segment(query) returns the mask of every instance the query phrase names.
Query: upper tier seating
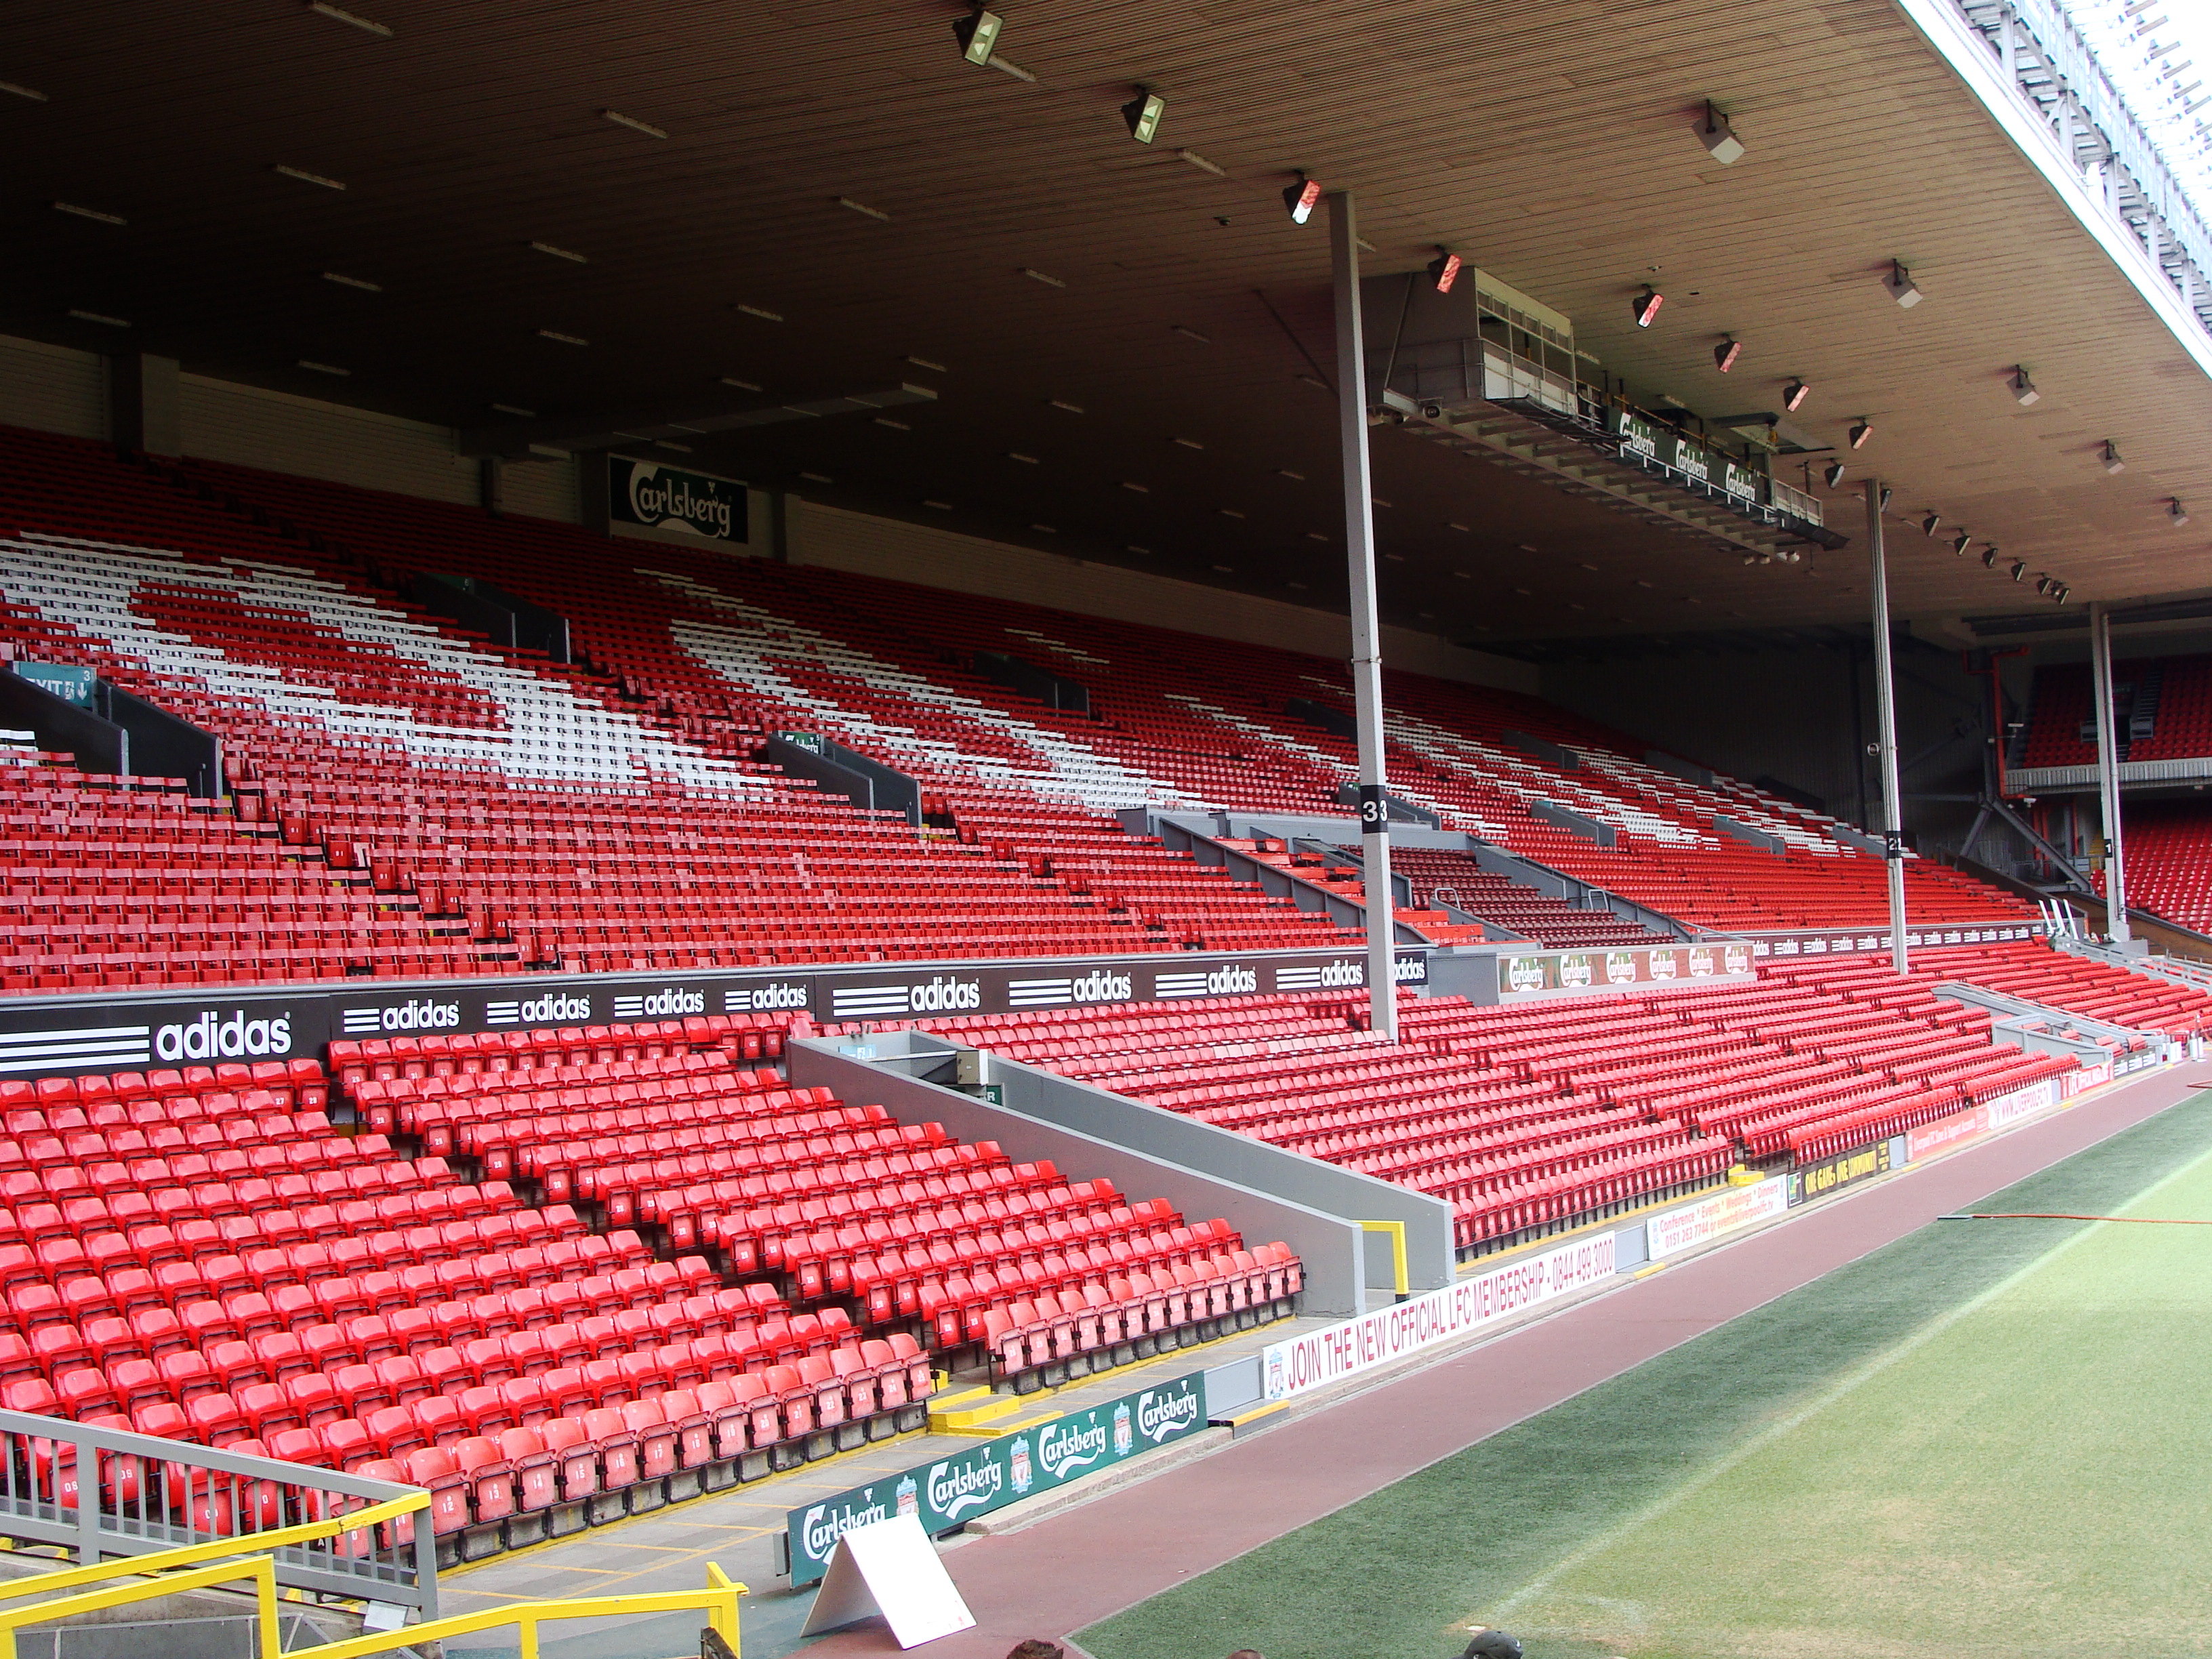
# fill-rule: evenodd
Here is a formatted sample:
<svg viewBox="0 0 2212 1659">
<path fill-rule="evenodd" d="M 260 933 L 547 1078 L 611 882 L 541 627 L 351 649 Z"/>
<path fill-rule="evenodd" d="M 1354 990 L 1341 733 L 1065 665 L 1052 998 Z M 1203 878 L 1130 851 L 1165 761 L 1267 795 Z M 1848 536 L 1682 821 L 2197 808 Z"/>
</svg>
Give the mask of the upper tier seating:
<svg viewBox="0 0 2212 1659">
<path fill-rule="evenodd" d="M 2116 729 L 2129 763 L 2212 757 L 2212 655 L 2116 659 L 2113 668 L 2117 703 L 2120 702 Z M 2020 763 L 2028 768 L 2094 766 L 2097 757 L 2094 732 L 2082 734 L 2094 718 L 2091 673 L 2087 664 L 2057 664 L 2038 668 L 2034 681 L 2028 728 Z M 2144 737 L 2130 737 L 2131 720 L 2139 704 L 2150 718 L 2151 732 Z M 2147 695 L 2120 701 L 2120 694 L 2130 687 L 2142 687 Z"/>
<path fill-rule="evenodd" d="M 48 660 L 83 663 L 224 738 L 239 810 L 146 812 L 139 794 L 31 775 L 11 805 L 10 918 L 46 927 L 0 968 L 10 989 L 186 981 L 644 967 L 1334 943 L 1339 930 L 1120 830 L 1109 813 L 1141 804 L 1340 811 L 1336 792 L 1354 773 L 1349 744 L 1285 714 L 1292 697 L 1343 705 L 1342 668 L 1315 659 L 818 569 L 714 556 L 209 463 L 127 465 L 95 444 L 15 432 L 1 442 L 0 643 Z M 1463 828 L 1693 923 L 1724 929 L 1869 924 L 1883 914 L 1881 865 L 1835 841 L 1820 818 L 1728 780 L 1704 788 L 1642 763 L 1634 742 L 1527 697 L 1395 673 L 1389 679 L 1392 787 Z M 755 761 L 767 732 L 817 732 L 918 776 L 940 840 L 847 810 Z M 577 665 L 490 646 L 394 597 L 416 574 L 478 576 L 568 617 Z M 1913 860 L 1914 915 L 1950 922 L 2021 918 L 2016 901 Z M 1091 714 L 1046 708 L 974 671 L 983 652 L 1023 656 L 1086 684 Z M 1620 846 L 1602 849 L 1536 815 L 1549 800 L 1616 830 Z M 1778 840 L 1779 857 L 1717 830 L 1717 813 Z M 1519 732 L 1574 750 L 1567 770 L 1516 747 Z"/>
<path fill-rule="evenodd" d="M 1928 975 L 1906 981 L 1875 965 L 1833 963 L 1766 973 L 1757 984 L 1483 1009 L 1455 998 L 1400 997 L 1401 1044 L 1390 1048 L 1366 1030 L 1359 1004 L 1291 996 L 927 1022 L 927 1028 L 1258 1139 L 1433 1194 L 1454 1205 L 1456 1244 L 1467 1254 L 1500 1248 L 1570 1222 L 1717 1181 L 1737 1158 L 1778 1159 L 1848 1133 L 1858 1146 L 2072 1067 L 2072 1061 L 1991 1044 L 1990 1017 L 1932 994 Z"/>
<path fill-rule="evenodd" d="M 575 1466 L 555 1486 L 572 1497 L 650 1486 L 674 1470 L 747 1463 L 757 1472 L 907 1426 L 934 1386 L 930 1355 L 975 1344 L 1017 1380 L 1102 1351 L 1158 1348 L 1286 1309 L 1301 1275 L 1286 1246 L 1247 1247 L 1225 1220 L 1188 1224 L 1164 1200 L 1128 1201 L 1106 1180 L 1081 1181 L 832 1097 L 745 1062 L 781 1051 L 781 1024 L 763 1017 L 334 1044 L 335 1079 L 312 1060 L 0 1083 L 0 1396 L 9 1407 L 439 1486 L 467 1444 L 525 1430 Z M 510 1512 L 524 1471 L 478 1456 L 483 1468 L 441 1534 Z M 362 1120 L 333 1126 L 332 1109 L 350 1100 Z"/>
<path fill-rule="evenodd" d="M 2124 807 L 2124 848 L 2130 903 L 2200 933 L 2212 933 L 2212 806 L 2189 801 L 2129 801 Z M 2102 871 L 2094 877 L 2100 892 L 2104 890 Z"/>
</svg>

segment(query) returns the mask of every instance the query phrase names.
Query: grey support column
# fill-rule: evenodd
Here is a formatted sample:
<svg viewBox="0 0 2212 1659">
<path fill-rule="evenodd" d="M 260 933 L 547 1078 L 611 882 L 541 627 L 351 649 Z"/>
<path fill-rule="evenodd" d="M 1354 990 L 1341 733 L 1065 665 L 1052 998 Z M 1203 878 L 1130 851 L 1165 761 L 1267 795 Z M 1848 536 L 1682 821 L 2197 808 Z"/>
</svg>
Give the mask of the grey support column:
<svg viewBox="0 0 2212 1659">
<path fill-rule="evenodd" d="M 1356 210 L 1351 193 L 1340 191 L 1328 195 L 1336 329 L 1337 383 L 1350 591 L 1351 666 L 1354 689 L 1367 930 L 1367 971 L 1373 1029 L 1395 1041 L 1397 1030 L 1393 887 L 1389 854 L 1382 688 Z"/>
<path fill-rule="evenodd" d="M 1884 840 L 1893 966 L 1898 973 L 1906 973 L 1909 965 L 1904 883 L 1900 781 L 1896 727 L 1890 615 L 1887 595 L 1881 486 L 1873 479 L 1864 485 L 1869 558 L 1878 727 L 1878 756 L 1883 796 L 1882 836 Z"/>
<path fill-rule="evenodd" d="M 2117 945 L 2126 945 L 2131 937 L 2126 907 L 2124 842 L 2118 763 L 2108 610 L 2099 602 L 2091 607 L 2091 656 L 2100 796 L 2106 848 L 2105 866 L 2108 937 Z"/>
<path fill-rule="evenodd" d="M 177 359 L 144 354 L 125 354 L 106 359 L 112 441 L 118 449 L 171 458 L 182 456 L 179 368 Z"/>
</svg>

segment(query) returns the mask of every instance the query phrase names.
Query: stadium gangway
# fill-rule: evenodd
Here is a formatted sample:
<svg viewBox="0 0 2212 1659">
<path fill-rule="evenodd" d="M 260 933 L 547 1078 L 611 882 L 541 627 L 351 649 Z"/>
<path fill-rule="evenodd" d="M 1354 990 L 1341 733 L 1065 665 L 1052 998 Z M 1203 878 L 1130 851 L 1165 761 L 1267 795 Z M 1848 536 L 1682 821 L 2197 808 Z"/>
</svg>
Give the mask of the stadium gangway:
<svg viewBox="0 0 2212 1659">
<path fill-rule="evenodd" d="M 398 1515 L 428 1506 L 428 1495 L 417 1487 L 32 1413 L 0 1410 L 0 1435 L 7 1455 L 0 1480 L 0 1533 L 19 1540 L 69 1547 L 83 1573 L 111 1558 L 126 1558 L 112 1572 L 154 1571 L 150 1559 L 197 1549 L 213 1553 L 258 1547 L 244 1540 L 261 1533 L 275 1586 L 383 1605 L 395 1625 L 407 1617 L 431 1620 L 438 1614 L 435 1548 L 431 1526 L 364 1526 L 356 1512 Z M 271 1521 L 300 1522 L 280 1529 Z"/>
</svg>

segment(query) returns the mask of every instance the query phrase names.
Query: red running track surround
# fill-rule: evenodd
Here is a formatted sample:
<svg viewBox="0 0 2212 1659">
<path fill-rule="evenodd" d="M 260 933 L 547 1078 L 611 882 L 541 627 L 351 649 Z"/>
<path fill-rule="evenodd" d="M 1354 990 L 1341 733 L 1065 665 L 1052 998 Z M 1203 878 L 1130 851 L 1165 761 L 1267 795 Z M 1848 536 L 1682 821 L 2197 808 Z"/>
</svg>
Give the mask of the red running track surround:
<svg viewBox="0 0 2212 1659">
<path fill-rule="evenodd" d="M 125 465 L 95 444 L 19 433 L 0 441 L 0 495 L 20 536 L 0 545 L 0 633 L 26 654 L 95 664 L 119 683 L 222 733 L 235 758 L 240 816 L 7 767 L 15 951 L 0 962 L 0 985 L 29 990 L 199 980 L 608 969 L 1329 943 L 1335 929 L 1121 831 L 1109 813 L 1132 804 L 1330 811 L 1353 769 L 1350 744 L 1285 714 L 1291 696 L 1343 703 L 1340 666 L 1318 659 L 831 572 L 618 543 L 563 527 L 201 462 L 160 471 Z M 1666 912 L 1720 928 L 1869 924 L 1882 913 L 1881 866 L 1831 838 L 1823 820 L 1728 780 L 1703 789 L 1637 760 L 1634 742 L 1527 697 L 1394 674 L 1391 733 L 1395 787 L 1447 819 Z M 938 840 L 830 805 L 751 758 L 769 731 L 817 731 L 921 777 Z M 393 597 L 413 573 L 477 575 L 567 616 L 586 669 L 487 646 Z M 1044 709 L 969 671 L 977 650 L 1018 653 L 1085 683 L 1096 716 Z M 1914 913 L 1935 922 L 2021 919 L 2016 901 L 1915 860 Z M 1535 801 L 1555 800 L 1617 830 L 1621 846 L 1602 850 L 1534 816 Z M 1504 741 L 1515 730 L 1574 746 L 1580 763 L 1562 772 Z M 1780 858 L 1716 832 L 1717 811 L 1786 843 Z"/>
</svg>

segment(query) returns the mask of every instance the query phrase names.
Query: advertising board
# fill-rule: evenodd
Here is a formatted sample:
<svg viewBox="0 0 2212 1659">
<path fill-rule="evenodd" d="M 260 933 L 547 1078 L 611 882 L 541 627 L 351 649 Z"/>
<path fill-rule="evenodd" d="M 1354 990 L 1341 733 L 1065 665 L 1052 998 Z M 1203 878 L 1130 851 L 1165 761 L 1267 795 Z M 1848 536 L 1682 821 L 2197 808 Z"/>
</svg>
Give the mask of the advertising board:
<svg viewBox="0 0 2212 1659">
<path fill-rule="evenodd" d="M 1655 1261 L 1784 1212 L 1789 1206 L 1789 1177 L 1773 1176 L 1753 1184 L 1723 1188 L 1699 1201 L 1653 1218 L 1646 1224 L 1648 1257 Z"/>
<path fill-rule="evenodd" d="M 793 1587 L 812 1583 L 823 1576 L 837 1541 L 846 1532 L 900 1515 L 915 1515 L 925 1533 L 936 1536 L 1024 1498 L 1072 1484 L 1205 1427 L 1207 1419 L 1203 1372 L 1194 1372 L 976 1445 L 789 1511 L 787 1521 Z"/>
<path fill-rule="evenodd" d="M 1470 1276 L 1455 1284 L 1267 1347 L 1262 1357 L 1264 1390 L 1269 1400 L 1290 1399 L 1440 1343 L 1511 1313 L 1607 1279 L 1616 1272 L 1614 1235 L 1607 1232 Z"/>
<path fill-rule="evenodd" d="M 819 1021 L 853 1021 L 1093 1006 L 1108 1003 L 1364 988 L 1365 961 L 1356 951 L 1161 954 L 1108 958 L 1005 960 L 972 963 L 878 963 L 799 970 L 769 968 L 684 974 L 508 976 L 311 988 L 206 987 L 126 999 L 86 996 L 9 999 L 0 1008 L 0 1078 L 319 1055 L 326 1042 L 769 1012 L 806 1013 Z M 1395 964 L 1401 984 L 1426 983 L 1427 951 L 1401 945 Z"/>
<path fill-rule="evenodd" d="M 1627 988 L 1662 986 L 1696 981 L 1747 977 L 1753 970 L 1753 953 L 1751 945 L 1741 941 L 1631 947 L 1598 951 L 1535 951 L 1498 957 L 1500 999 L 1508 1000 L 1564 991 L 1616 991 Z"/>
<path fill-rule="evenodd" d="M 1886 1138 L 1874 1144 L 1804 1165 L 1789 1172 L 1788 1203 L 1793 1206 L 1887 1172 L 1891 1167 L 1893 1140 Z"/>
</svg>

